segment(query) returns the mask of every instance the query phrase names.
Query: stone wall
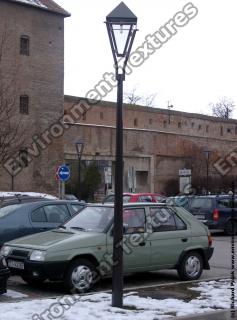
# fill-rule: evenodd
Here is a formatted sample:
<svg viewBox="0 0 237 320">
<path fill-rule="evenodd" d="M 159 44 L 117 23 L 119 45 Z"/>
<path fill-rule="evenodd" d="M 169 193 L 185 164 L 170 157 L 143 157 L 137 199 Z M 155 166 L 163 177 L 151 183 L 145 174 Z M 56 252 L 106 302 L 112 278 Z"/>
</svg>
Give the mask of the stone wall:
<svg viewBox="0 0 237 320">
<path fill-rule="evenodd" d="M 194 175 L 206 177 L 206 161 L 203 151 L 207 148 L 212 151 L 210 158 L 210 175 L 213 177 L 221 177 L 212 165 L 219 157 L 227 155 L 232 150 L 236 148 L 237 128 L 237 120 L 223 120 L 218 118 L 195 114 L 157 109 L 146 107 L 124 105 L 124 190 L 128 192 L 128 180 L 127 176 L 128 168 L 133 166 L 138 173 L 138 180 L 142 177 L 146 179 L 146 185 L 139 185 L 138 181 L 136 191 L 153 191 L 166 193 L 167 185 L 176 183 L 178 188 L 179 176 L 179 169 L 187 168 L 192 170 Z M 75 142 L 80 138 L 84 139 L 85 145 L 83 159 L 109 160 L 113 162 L 115 158 L 115 116 L 116 106 L 114 103 L 103 102 L 93 106 L 65 135 L 65 157 L 69 159 L 76 158 Z M 68 111 L 71 105 L 76 102 L 77 98 L 65 96 L 65 110 Z M 231 173 L 236 174 L 235 168 Z M 148 176 L 144 177 L 147 171 Z M 135 123 L 133 119 L 138 119 Z M 165 128 L 163 122 L 166 121 Z"/>
<path fill-rule="evenodd" d="M 7 47 L 4 47 L 4 54 L 1 66 L 11 79 L 16 87 L 15 96 L 15 111 L 26 129 L 26 138 L 23 144 L 19 145 L 19 148 L 27 147 L 31 148 L 33 136 L 36 138 L 60 118 L 63 114 L 63 104 L 64 60 L 64 20 L 63 16 L 35 8 L 11 2 L 0 1 L 0 39 L 5 33 L 7 38 Z M 33 156 L 33 161 L 14 178 L 14 189 L 20 191 L 45 191 L 53 193 L 57 193 L 57 185 L 55 179 L 55 167 L 63 162 L 63 142 L 62 138 L 58 138 L 37 157 Z M 0 190 L 11 190 L 11 177 L 3 168 L 0 173 Z M 20 95 L 29 95 L 29 115 L 20 115 L 19 110 L 19 99 Z M 30 38 L 30 56 L 20 55 L 20 38 L 23 34 Z"/>
</svg>

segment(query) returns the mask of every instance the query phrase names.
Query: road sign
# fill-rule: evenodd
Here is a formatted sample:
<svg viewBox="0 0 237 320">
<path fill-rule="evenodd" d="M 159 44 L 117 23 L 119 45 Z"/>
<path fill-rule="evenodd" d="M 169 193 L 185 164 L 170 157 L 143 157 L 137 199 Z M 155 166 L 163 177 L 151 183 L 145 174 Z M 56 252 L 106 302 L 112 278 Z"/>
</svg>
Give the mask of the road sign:
<svg viewBox="0 0 237 320">
<path fill-rule="evenodd" d="M 56 176 L 57 180 L 59 180 L 63 182 L 68 181 L 70 177 L 70 170 L 68 166 L 64 165 L 57 167 Z"/>
<path fill-rule="evenodd" d="M 105 167 L 104 170 L 105 183 L 108 184 L 112 184 L 112 172 L 111 167 Z"/>
<path fill-rule="evenodd" d="M 179 171 L 179 176 L 191 176 L 191 169 L 182 169 L 180 170 Z"/>
</svg>

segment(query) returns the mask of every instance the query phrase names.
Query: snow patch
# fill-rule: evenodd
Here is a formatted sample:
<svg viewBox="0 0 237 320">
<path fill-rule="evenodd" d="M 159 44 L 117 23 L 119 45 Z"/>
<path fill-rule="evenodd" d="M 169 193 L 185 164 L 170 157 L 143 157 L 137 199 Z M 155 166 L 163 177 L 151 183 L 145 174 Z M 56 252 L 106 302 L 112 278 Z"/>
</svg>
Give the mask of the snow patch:
<svg viewBox="0 0 237 320">
<path fill-rule="evenodd" d="M 15 0 L 15 1 L 28 4 L 31 5 L 44 8 L 47 8 L 47 6 L 46 6 L 43 4 L 42 4 L 40 0 Z"/>
<path fill-rule="evenodd" d="M 3 296 L 14 299 L 25 298 L 29 296 L 27 295 L 23 294 L 19 292 L 12 290 L 7 290 L 7 293 L 3 294 Z"/>
<path fill-rule="evenodd" d="M 48 194 L 32 192 L 0 192 L 0 197 L 10 197 L 18 195 L 23 195 L 35 197 L 39 197 L 47 199 L 57 200 L 58 198 L 54 196 Z"/>
<path fill-rule="evenodd" d="M 202 282 L 195 287 L 188 288 L 199 292 L 201 296 L 188 302 L 177 299 L 167 299 L 161 300 L 149 298 L 145 298 L 139 297 L 135 291 L 124 295 L 124 309 L 114 308 L 111 305 L 111 294 L 103 293 L 94 294 L 81 297 L 70 309 L 66 308 L 64 314 L 56 318 L 67 320 L 74 320 L 80 318 L 80 320 L 97 320 L 100 318 L 104 320 L 121 320 L 125 319 L 134 320 L 150 320 L 155 319 L 159 320 L 170 319 L 179 316 L 193 315 L 199 313 L 203 313 L 220 309 L 226 309 L 230 308 L 230 280 Z M 11 303 L 1 303 L 1 320 L 7 320 L 11 319 L 18 320 L 30 320 L 34 314 L 34 319 L 41 319 L 37 316 L 43 313 L 47 310 L 55 314 L 63 309 L 63 303 L 59 304 L 60 298 L 56 299 L 41 299 L 30 301 Z M 236 298 L 237 296 L 237 284 L 235 284 Z"/>
</svg>

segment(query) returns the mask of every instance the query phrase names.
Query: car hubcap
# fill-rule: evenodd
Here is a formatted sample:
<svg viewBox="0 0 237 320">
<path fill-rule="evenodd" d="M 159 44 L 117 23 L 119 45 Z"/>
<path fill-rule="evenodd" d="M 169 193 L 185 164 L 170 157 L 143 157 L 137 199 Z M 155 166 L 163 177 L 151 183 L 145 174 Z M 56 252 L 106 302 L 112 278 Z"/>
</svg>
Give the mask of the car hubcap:
<svg viewBox="0 0 237 320">
<path fill-rule="evenodd" d="M 89 289 L 91 285 L 93 276 L 92 273 L 92 271 L 86 266 L 79 266 L 75 268 L 72 273 L 72 281 L 73 285 L 77 290 L 82 291 Z"/>
<path fill-rule="evenodd" d="M 188 276 L 193 277 L 197 276 L 200 271 L 200 263 L 199 259 L 195 256 L 191 256 L 187 259 L 186 263 L 185 268 L 186 266 L 186 271 L 188 275 Z"/>
</svg>

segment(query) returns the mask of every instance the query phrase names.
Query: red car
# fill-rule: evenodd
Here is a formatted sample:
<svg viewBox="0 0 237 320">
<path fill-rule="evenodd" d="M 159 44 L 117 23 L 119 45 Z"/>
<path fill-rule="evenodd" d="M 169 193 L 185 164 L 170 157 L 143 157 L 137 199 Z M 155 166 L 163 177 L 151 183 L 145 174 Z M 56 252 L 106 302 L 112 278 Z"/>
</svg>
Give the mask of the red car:
<svg viewBox="0 0 237 320">
<path fill-rule="evenodd" d="M 165 202 L 166 197 L 162 195 L 158 194 L 150 193 L 124 193 L 123 196 L 123 201 L 124 203 L 133 202 Z M 113 194 L 109 195 L 103 200 L 103 203 L 113 203 L 115 195 Z"/>
</svg>

